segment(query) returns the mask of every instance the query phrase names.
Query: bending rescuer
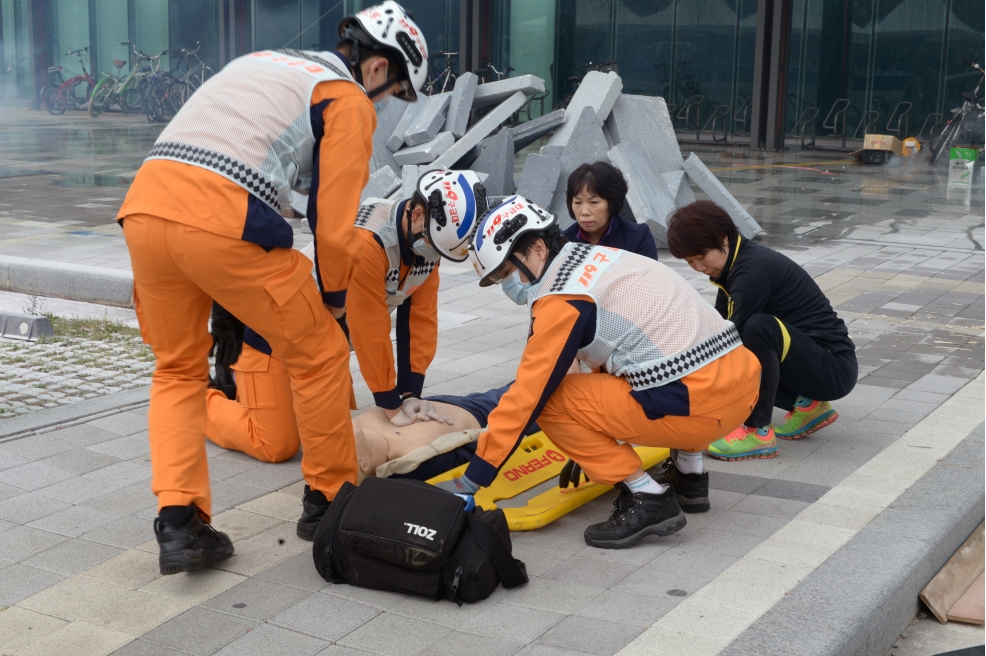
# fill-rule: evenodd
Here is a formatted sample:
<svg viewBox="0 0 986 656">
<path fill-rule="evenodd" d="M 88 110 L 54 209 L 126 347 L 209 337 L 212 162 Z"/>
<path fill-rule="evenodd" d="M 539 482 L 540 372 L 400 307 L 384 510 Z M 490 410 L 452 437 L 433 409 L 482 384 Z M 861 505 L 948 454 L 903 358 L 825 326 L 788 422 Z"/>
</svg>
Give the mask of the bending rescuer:
<svg viewBox="0 0 986 656">
<path fill-rule="evenodd" d="M 206 327 L 212 302 L 217 302 L 265 337 L 290 374 L 304 456 L 301 469 L 307 483 L 330 500 L 344 481 L 356 482 L 357 464 L 349 408 L 351 389 L 348 343 L 334 318 L 345 314 L 347 288 L 359 260 L 360 242 L 352 225 L 368 172 L 376 119 L 373 102 L 394 94 L 412 100 L 426 77 L 428 56 L 425 39 L 399 4 L 389 1 L 345 18 L 340 25 L 341 42 L 336 51 L 262 51 L 234 60 L 196 92 L 161 133 L 135 180 L 118 215 L 132 260 L 136 306 L 142 334 L 156 356 L 149 413 L 152 489 L 158 498 L 159 515 L 154 523 L 163 574 L 194 570 L 224 560 L 234 553 L 230 539 L 210 526 L 211 500 L 204 440 L 210 337 Z M 288 211 L 291 190 L 310 188 L 308 216 L 315 237 L 318 286 L 311 276 L 311 261 L 292 248 L 293 232 L 280 213 Z"/>
<path fill-rule="evenodd" d="M 617 486 L 620 492 L 610 518 L 585 530 L 587 544 L 607 549 L 631 546 L 647 535 L 668 535 L 686 525 L 679 499 L 689 511 L 708 510 L 708 478 L 702 465 L 702 449 L 740 424 L 756 403 L 760 369 L 756 357 L 743 347 L 734 325 L 720 317 L 685 280 L 655 260 L 617 249 L 565 242 L 555 224 L 555 216 L 515 195 L 488 213 L 477 227 L 471 257 L 483 285 L 500 284 L 505 294 L 517 303 L 531 306 L 529 338 L 513 385 L 502 397 L 463 477 L 439 485 L 458 494 L 470 494 L 492 483 L 499 469 L 517 447 L 527 425 L 535 418 L 554 443 L 585 470 L 591 481 Z M 677 448 L 675 467 L 697 485 L 673 488 L 652 479 L 643 470 L 632 444 Z M 586 373 L 565 374 L 576 357 Z"/>
</svg>

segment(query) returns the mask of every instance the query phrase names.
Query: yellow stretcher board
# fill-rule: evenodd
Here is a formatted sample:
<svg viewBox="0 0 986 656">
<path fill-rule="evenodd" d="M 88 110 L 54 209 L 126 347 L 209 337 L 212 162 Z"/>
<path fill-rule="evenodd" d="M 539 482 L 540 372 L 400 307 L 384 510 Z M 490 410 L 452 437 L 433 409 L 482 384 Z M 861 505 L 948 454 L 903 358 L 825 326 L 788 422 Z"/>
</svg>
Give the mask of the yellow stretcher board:
<svg viewBox="0 0 986 656">
<path fill-rule="evenodd" d="M 476 504 L 487 510 L 496 508 L 496 502 L 503 499 L 511 499 L 547 481 L 557 478 L 568 459 L 550 440 L 542 431 L 525 438 L 500 470 L 495 480 L 489 487 L 483 488 L 475 495 Z M 550 523 L 610 490 L 611 486 L 587 482 L 583 480 L 578 488 L 569 487 L 563 490 L 557 486 L 529 500 L 525 506 L 503 509 L 511 532 L 537 529 Z M 646 470 L 669 457 L 670 453 L 667 448 L 645 447 L 639 446 L 634 449 L 642 461 L 642 468 Z M 461 476 L 468 466 L 463 465 L 428 480 L 433 484 Z"/>
</svg>

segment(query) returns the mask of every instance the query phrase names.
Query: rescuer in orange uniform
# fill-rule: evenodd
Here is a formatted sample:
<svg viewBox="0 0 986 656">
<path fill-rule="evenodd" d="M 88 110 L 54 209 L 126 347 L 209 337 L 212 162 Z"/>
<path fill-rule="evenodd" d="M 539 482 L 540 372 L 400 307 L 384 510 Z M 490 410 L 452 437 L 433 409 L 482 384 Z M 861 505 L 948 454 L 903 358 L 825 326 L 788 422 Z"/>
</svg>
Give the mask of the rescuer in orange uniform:
<svg viewBox="0 0 986 656">
<path fill-rule="evenodd" d="M 347 297 L 348 324 L 352 326 L 351 336 L 363 376 L 379 406 L 397 427 L 429 419 L 449 423 L 449 419 L 421 401 L 424 376 L 437 348 L 437 301 L 440 257 L 465 259 L 472 229 L 487 206 L 485 190 L 474 172 L 437 170 L 423 174 L 412 197 L 396 201 L 369 199 L 359 210 L 355 224 L 362 246 L 362 256 Z M 269 463 L 290 459 L 301 446 L 287 371 L 264 339 L 251 329 L 244 330 L 242 351 L 229 373 L 221 362 L 236 356 L 221 357 L 230 346 L 214 327 L 229 320 L 213 313 L 214 334 L 217 344 L 217 376 L 207 393 L 207 438 L 225 448 L 238 450 Z M 397 368 L 390 336 L 390 313 L 397 309 Z M 300 252 L 311 257 L 310 246 Z"/>
<path fill-rule="evenodd" d="M 592 481 L 615 486 L 621 491 L 609 520 L 587 527 L 584 538 L 589 545 L 602 548 L 630 547 L 648 535 L 669 535 L 686 524 L 675 490 L 656 481 L 643 471 L 632 444 L 670 447 L 704 475 L 707 510 L 708 476 L 701 468 L 701 450 L 742 423 L 757 400 L 760 371 L 758 359 L 743 347 L 735 327 L 723 318 L 682 278 L 657 261 L 619 249 L 564 242 L 552 215 L 516 195 L 488 212 L 478 225 L 470 256 L 484 286 L 500 283 L 508 298 L 531 307 L 530 335 L 514 382 L 492 414 L 464 476 L 438 486 L 464 496 L 492 483 L 499 469 L 518 446 L 525 427 L 535 418 L 555 444 L 582 467 Z M 565 374 L 577 358 L 583 373 Z"/>
<path fill-rule="evenodd" d="M 119 213 L 132 262 L 136 309 L 143 337 L 156 353 L 149 416 L 153 492 L 158 496 L 159 515 L 154 523 L 163 574 L 195 570 L 229 557 L 234 552 L 229 538 L 210 527 L 211 503 L 204 441 L 210 340 L 206 324 L 214 301 L 264 336 L 289 372 L 304 454 L 302 469 L 308 487 L 298 531 L 316 526 L 342 482 L 356 480 L 357 465 L 349 409 L 348 345 L 336 319 L 344 316 L 347 290 L 361 254 L 353 223 L 368 170 L 376 119 L 372 102 L 396 94 L 412 100 L 427 74 L 427 45 L 417 28 L 399 4 L 389 1 L 342 20 L 338 51 L 263 51 L 237 58 L 201 87 L 162 132 L 138 174 Z M 291 189 L 310 189 L 308 216 L 315 237 L 318 286 L 311 277 L 311 262 L 291 247 L 294 235 L 280 213 L 288 213 Z"/>
</svg>

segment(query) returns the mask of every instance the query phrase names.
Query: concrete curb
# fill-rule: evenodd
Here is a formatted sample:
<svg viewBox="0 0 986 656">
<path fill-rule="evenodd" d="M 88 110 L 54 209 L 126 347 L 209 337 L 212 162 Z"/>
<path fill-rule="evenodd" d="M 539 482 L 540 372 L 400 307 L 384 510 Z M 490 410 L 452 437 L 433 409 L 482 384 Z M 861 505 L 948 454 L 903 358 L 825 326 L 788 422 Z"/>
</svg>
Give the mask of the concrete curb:
<svg viewBox="0 0 986 656">
<path fill-rule="evenodd" d="M 140 387 L 86 400 L 76 403 L 39 411 L 0 421 L 0 443 L 11 441 L 37 434 L 49 432 L 61 428 L 87 422 L 101 417 L 115 414 L 146 405 L 149 400 L 149 387 Z"/>
<path fill-rule="evenodd" d="M 8 291 L 129 308 L 133 306 L 133 277 L 130 271 L 119 270 L 11 256 L 0 256 L 0 289 Z"/>
<path fill-rule="evenodd" d="M 900 632 L 919 610 L 919 592 L 984 519 L 984 424 L 980 425 L 904 493 L 721 652 L 722 656 L 785 655 L 827 655 L 884 654 L 897 641 Z"/>
</svg>

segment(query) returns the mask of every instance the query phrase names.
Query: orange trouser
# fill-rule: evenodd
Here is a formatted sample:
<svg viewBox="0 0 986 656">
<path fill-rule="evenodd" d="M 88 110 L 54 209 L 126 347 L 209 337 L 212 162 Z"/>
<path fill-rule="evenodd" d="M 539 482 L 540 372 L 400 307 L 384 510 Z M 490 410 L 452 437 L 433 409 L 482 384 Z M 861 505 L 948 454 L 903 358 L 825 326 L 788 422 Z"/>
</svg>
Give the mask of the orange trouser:
<svg viewBox="0 0 986 656">
<path fill-rule="evenodd" d="M 349 370 L 349 350 L 343 333 L 324 306 L 311 274 L 311 262 L 294 249 L 274 249 L 268 252 L 255 244 L 222 236 L 153 216 L 136 214 L 127 217 L 122 226 L 132 261 L 136 310 L 143 337 L 156 355 L 156 367 L 152 378 L 149 421 L 153 492 L 158 496 L 158 507 L 196 504 L 201 512 L 212 515 L 205 444 L 207 417 L 206 398 L 211 340 L 207 326 L 213 299 L 267 339 L 289 373 L 304 455 L 301 467 L 306 482 L 331 500 L 344 481 L 356 482 L 357 462 L 349 408 L 352 386 Z"/>
<path fill-rule="evenodd" d="M 208 416 L 206 437 L 221 447 L 240 451 L 265 462 L 283 462 L 297 454 L 300 444 L 300 437 L 292 401 L 290 379 L 287 371 L 279 360 L 244 344 L 238 360 L 231 368 L 236 372 L 237 401 L 231 401 L 220 390 L 210 389 L 206 393 Z"/>
<path fill-rule="evenodd" d="M 630 395 L 631 389 L 626 380 L 609 374 L 573 374 L 565 376 L 538 417 L 538 423 L 555 445 L 581 466 L 590 480 L 610 486 L 627 478 L 642 465 L 631 445 L 642 445 L 694 451 L 701 450 L 739 426 L 749 415 L 758 398 L 760 372 L 759 361 L 741 346 L 686 378 L 693 416 L 668 416 L 655 420 L 648 419 L 641 405 Z"/>
</svg>

